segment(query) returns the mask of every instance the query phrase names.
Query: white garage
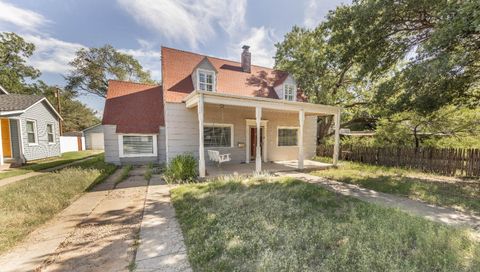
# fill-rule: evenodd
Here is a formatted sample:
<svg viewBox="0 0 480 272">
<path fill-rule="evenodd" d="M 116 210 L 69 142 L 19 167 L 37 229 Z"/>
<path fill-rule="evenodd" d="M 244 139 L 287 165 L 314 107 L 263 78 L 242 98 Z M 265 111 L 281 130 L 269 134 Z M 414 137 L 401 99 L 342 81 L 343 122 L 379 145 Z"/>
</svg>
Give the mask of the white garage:
<svg viewBox="0 0 480 272">
<path fill-rule="evenodd" d="M 96 125 L 88 128 L 82 131 L 85 138 L 85 145 L 87 150 L 104 150 L 104 139 L 103 128 L 101 124 Z"/>
</svg>

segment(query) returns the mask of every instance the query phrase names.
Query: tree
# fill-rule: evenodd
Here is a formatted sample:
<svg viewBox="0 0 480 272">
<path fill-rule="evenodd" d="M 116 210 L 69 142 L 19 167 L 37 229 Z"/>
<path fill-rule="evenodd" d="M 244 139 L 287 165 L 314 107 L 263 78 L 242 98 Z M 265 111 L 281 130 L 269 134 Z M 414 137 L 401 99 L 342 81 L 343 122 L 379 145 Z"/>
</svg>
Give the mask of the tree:
<svg viewBox="0 0 480 272">
<path fill-rule="evenodd" d="M 294 27 L 281 43 L 277 44 L 276 67 L 288 71 L 298 78 L 300 86 L 313 102 L 339 105 L 346 109 L 342 119 L 344 125 L 360 122 L 360 127 L 374 127 L 377 120 L 403 112 L 409 112 L 426 116 L 450 104 L 459 106 L 478 107 L 480 103 L 480 16 L 480 2 L 471 0 L 462 1 L 430 0 L 408 0 L 392 1 L 358 0 L 347 6 L 339 6 L 327 16 L 326 20 L 312 30 Z"/>
<path fill-rule="evenodd" d="M 34 80 L 40 76 L 40 70 L 26 64 L 26 60 L 32 55 L 35 49 L 34 44 L 26 42 L 23 38 L 14 33 L 4 32 L 0 34 L 0 85 L 2 86 L 10 92 L 15 93 L 32 93 L 31 85 L 27 84 L 25 80 Z"/>
<path fill-rule="evenodd" d="M 122 53 L 118 51 L 110 45 L 106 45 L 99 48 L 80 49 L 76 53 L 76 57 L 70 64 L 73 69 L 66 77 L 67 82 L 66 89 L 76 95 L 80 92 L 90 93 L 102 97 L 106 97 L 109 79 L 135 81 L 143 83 L 153 83 L 149 72 L 144 70 L 138 61 L 130 55 Z"/>
<path fill-rule="evenodd" d="M 84 129 L 92 126 L 101 122 L 97 116 L 96 117 L 97 112 L 95 112 L 79 101 L 75 100 L 73 94 L 69 92 L 54 86 L 50 86 L 46 84 L 42 81 L 38 81 L 35 85 L 36 90 L 43 95 L 56 107 L 57 102 L 55 94 L 58 89 L 59 93 L 61 110 L 61 114 L 64 120 L 63 123 L 63 132 L 80 131 Z"/>
<path fill-rule="evenodd" d="M 415 112 L 406 112 L 398 113 L 387 118 L 380 119 L 376 130 L 375 140 L 375 144 L 381 146 L 411 146 L 417 149 L 423 145 L 436 146 L 437 141 L 445 142 L 445 139 L 455 139 L 456 142 L 461 143 L 465 138 L 469 142 L 471 137 L 478 137 L 480 133 L 480 108 L 475 109 L 463 108 L 450 105 L 442 108 L 432 113 L 423 115 Z"/>
</svg>

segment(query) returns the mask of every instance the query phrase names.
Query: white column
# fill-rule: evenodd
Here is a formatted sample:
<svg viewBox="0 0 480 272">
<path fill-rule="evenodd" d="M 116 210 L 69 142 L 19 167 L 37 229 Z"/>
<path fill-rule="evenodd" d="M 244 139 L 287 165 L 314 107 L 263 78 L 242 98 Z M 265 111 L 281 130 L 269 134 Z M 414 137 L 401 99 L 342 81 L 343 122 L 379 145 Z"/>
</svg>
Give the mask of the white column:
<svg viewBox="0 0 480 272">
<path fill-rule="evenodd" d="M 303 169 L 304 167 L 304 140 L 303 142 L 304 134 L 304 126 L 305 114 L 303 109 L 299 111 L 299 133 L 298 138 L 299 136 L 298 143 L 298 148 L 299 146 L 298 153 L 298 169 Z"/>
<path fill-rule="evenodd" d="M 3 165 L 4 163 L 3 148 L 2 136 L 2 132 L 1 119 L 0 121 L 0 165 Z"/>
<path fill-rule="evenodd" d="M 199 131 L 199 173 L 200 177 L 205 177 L 205 162 L 204 141 L 204 99 L 203 94 L 199 94 L 198 108 L 197 106 L 198 111 Z"/>
<path fill-rule="evenodd" d="M 261 172 L 261 167 L 262 169 L 261 163 L 262 165 L 261 150 L 261 124 L 262 108 L 260 107 L 256 107 L 256 126 L 257 130 L 256 135 L 256 160 L 256 171 L 257 173 Z"/>
<path fill-rule="evenodd" d="M 334 116 L 335 130 L 335 140 L 334 147 L 333 160 L 333 164 L 335 167 L 338 163 L 339 158 L 340 132 L 340 108 Z"/>
</svg>

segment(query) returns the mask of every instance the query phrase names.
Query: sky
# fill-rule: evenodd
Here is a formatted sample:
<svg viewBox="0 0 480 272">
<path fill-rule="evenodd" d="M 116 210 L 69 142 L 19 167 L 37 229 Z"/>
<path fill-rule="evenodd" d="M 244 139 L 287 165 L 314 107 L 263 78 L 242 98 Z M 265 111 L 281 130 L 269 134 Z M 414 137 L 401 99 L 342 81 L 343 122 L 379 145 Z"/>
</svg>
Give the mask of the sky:
<svg viewBox="0 0 480 272">
<path fill-rule="evenodd" d="M 221 0 L 85 0 L 0 0 L 0 32 L 15 32 L 36 45 L 36 52 L 27 62 L 42 72 L 41 79 L 49 84 L 65 86 L 64 76 L 70 68 L 68 63 L 73 59 L 76 51 L 85 47 L 100 47 L 108 43 L 121 51 L 133 55 L 152 76 L 156 80 L 161 80 L 160 46 L 165 46 L 195 52 L 202 54 L 239 61 L 242 44 L 250 45 L 253 64 L 270 67 L 274 65 L 275 43 L 282 41 L 283 37 L 295 25 L 311 28 L 317 25 L 329 11 L 350 0 L 235 0 L 231 1 Z M 103 111 L 104 99 L 90 95 L 81 95 L 78 99 L 101 115 Z"/>
</svg>

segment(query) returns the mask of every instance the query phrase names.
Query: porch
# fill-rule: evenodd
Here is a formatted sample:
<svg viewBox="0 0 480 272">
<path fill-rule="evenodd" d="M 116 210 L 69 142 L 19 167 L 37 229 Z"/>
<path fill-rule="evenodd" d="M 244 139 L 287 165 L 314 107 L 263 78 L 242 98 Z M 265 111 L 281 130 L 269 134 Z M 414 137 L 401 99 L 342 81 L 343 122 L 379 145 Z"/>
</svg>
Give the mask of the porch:
<svg viewBox="0 0 480 272">
<path fill-rule="evenodd" d="M 212 178 L 221 176 L 236 175 L 253 175 L 256 171 L 256 165 L 252 163 L 229 163 L 227 164 L 223 164 L 219 166 L 210 164 L 207 164 L 206 169 L 206 174 L 208 178 Z M 263 162 L 261 166 L 262 168 L 262 172 L 270 173 L 281 172 L 294 171 L 298 171 L 298 160 L 292 160 L 288 161 Z M 323 163 L 311 160 L 304 160 L 304 166 L 303 170 L 319 170 L 328 168 L 333 167 L 333 164 Z"/>
<path fill-rule="evenodd" d="M 259 97 L 251 97 L 221 93 L 199 91 L 195 91 L 185 98 L 184 102 L 187 109 L 195 109 L 198 120 L 198 160 L 200 177 L 204 177 L 208 174 L 215 175 L 222 172 L 227 174 L 272 171 L 284 171 L 321 166 L 309 159 L 315 156 L 317 116 L 333 115 L 335 122 L 335 145 L 333 157 L 333 165 L 338 164 L 340 107 Z M 206 151 L 211 149 L 216 150 L 223 154 L 232 154 L 232 162 L 225 164 L 222 170 L 209 166 L 210 162 L 206 161 Z M 277 161 L 289 161 L 282 163 Z M 273 161 L 278 163 L 269 163 Z"/>
</svg>

